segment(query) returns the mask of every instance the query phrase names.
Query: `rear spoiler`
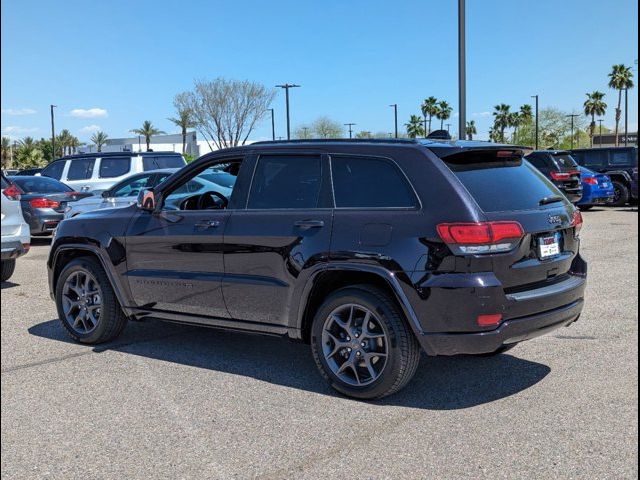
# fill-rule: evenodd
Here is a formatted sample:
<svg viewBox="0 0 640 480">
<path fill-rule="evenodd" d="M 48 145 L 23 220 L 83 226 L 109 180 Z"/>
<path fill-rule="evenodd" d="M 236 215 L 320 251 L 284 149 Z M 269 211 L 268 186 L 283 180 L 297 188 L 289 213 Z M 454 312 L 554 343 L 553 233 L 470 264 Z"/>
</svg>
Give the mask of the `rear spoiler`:
<svg viewBox="0 0 640 480">
<path fill-rule="evenodd" d="M 428 147 L 434 154 L 443 159 L 449 157 L 462 154 L 466 155 L 474 153 L 480 153 L 487 155 L 492 152 L 496 152 L 496 158 L 513 157 L 522 157 L 533 151 L 530 147 L 507 145 L 489 145 L 485 146 L 480 146 L 466 147 L 462 146 L 446 147 Z"/>
</svg>

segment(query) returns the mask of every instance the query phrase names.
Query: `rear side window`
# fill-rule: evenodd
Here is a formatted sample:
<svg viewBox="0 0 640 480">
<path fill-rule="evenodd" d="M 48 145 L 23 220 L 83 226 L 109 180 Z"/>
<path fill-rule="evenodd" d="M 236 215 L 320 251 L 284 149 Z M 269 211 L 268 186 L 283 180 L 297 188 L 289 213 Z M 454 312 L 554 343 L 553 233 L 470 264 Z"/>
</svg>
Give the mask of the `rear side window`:
<svg viewBox="0 0 640 480">
<path fill-rule="evenodd" d="M 484 212 L 492 212 L 536 209 L 540 207 L 540 200 L 553 196 L 562 196 L 561 192 L 540 172 L 528 162 L 521 158 L 515 157 L 508 159 L 495 159 L 495 153 L 468 152 L 470 153 L 445 158 L 445 162 L 466 188 Z"/>
<path fill-rule="evenodd" d="M 73 189 L 66 185 L 54 179 L 40 176 L 24 176 L 22 177 L 15 177 L 13 181 L 26 193 L 41 193 L 45 194 L 50 193 L 59 193 L 73 191 Z"/>
<path fill-rule="evenodd" d="M 335 207 L 340 208 L 411 208 L 417 206 L 417 201 L 412 189 L 398 167 L 388 160 L 377 158 L 331 156 Z"/>
<path fill-rule="evenodd" d="M 633 164 L 631 157 L 631 151 L 612 151 L 610 158 L 610 165 L 615 166 L 632 166 Z"/>
<path fill-rule="evenodd" d="M 93 174 L 93 170 L 95 159 L 93 158 L 85 158 L 83 159 L 77 159 L 71 160 L 70 166 L 67 175 L 67 180 L 80 180 L 87 179 L 91 178 Z"/>
<path fill-rule="evenodd" d="M 52 163 L 45 168 L 41 173 L 41 175 L 59 180 L 61 179 L 62 175 L 65 165 L 66 161 L 59 161 Z"/>
<path fill-rule="evenodd" d="M 608 153 L 605 151 L 594 151 L 590 152 L 580 152 L 578 155 L 582 156 L 581 164 L 586 167 L 591 168 L 601 168 L 607 165 L 608 158 Z"/>
<path fill-rule="evenodd" d="M 184 166 L 185 162 L 182 156 L 178 154 L 174 155 L 154 156 L 143 156 L 143 170 L 146 171 L 158 169 L 173 168 L 180 168 Z"/>
<path fill-rule="evenodd" d="M 258 161 L 252 183 L 249 197 L 248 208 L 253 209 L 307 209 L 316 208 L 319 202 L 321 185 L 321 160 L 319 156 L 261 156 Z"/>
<path fill-rule="evenodd" d="M 531 164 L 537 168 L 548 168 L 543 155 L 533 154 L 526 157 L 526 158 Z"/>
<path fill-rule="evenodd" d="M 557 154 L 552 156 L 558 168 L 564 170 L 577 170 L 578 165 L 571 155 L 567 154 Z"/>
<path fill-rule="evenodd" d="M 99 178 L 115 178 L 126 174 L 130 171 L 131 161 L 130 157 L 103 157 L 100 162 L 99 173 Z"/>
</svg>

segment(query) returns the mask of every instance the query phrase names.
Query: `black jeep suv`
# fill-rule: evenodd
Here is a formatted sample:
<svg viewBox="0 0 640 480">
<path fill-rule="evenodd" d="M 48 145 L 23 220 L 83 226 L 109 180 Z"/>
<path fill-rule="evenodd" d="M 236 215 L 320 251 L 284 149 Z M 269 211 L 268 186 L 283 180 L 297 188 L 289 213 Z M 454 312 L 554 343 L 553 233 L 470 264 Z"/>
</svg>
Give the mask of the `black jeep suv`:
<svg viewBox="0 0 640 480">
<path fill-rule="evenodd" d="M 583 195 L 583 190 L 579 166 L 568 151 L 552 150 L 537 150 L 524 157 L 539 170 L 559 188 L 571 202 L 575 204 L 580 201 Z"/>
<path fill-rule="evenodd" d="M 382 141 L 336 141 L 268 142 L 213 152 L 188 165 L 151 190 L 142 191 L 137 205 L 86 213 L 59 224 L 48 261 L 50 289 L 63 325 L 75 340 L 91 344 L 112 340 L 120 334 L 128 319 L 156 319 L 279 335 L 309 343 L 320 373 L 338 392 L 363 399 L 380 398 L 402 389 L 415 373 L 422 348 L 428 355 L 492 354 L 576 321 L 582 312 L 587 266 L 579 254 L 580 212 L 539 172 L 525 160 L 521 148 L 480 142 Z M 215 182 L 221 171 L 235 177 L 230 196 L 223 195 Z M 211 190 L 188 195 L 188 182 L 196 177 Z"/>
</svg>

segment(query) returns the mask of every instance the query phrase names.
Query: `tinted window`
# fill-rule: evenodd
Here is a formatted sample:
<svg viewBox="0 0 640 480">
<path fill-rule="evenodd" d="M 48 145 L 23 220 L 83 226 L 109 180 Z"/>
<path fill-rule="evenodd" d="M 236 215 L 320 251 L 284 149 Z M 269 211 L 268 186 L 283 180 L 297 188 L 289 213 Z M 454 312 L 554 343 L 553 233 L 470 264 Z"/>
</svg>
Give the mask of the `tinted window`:
<svg viewBox="0 0 640 480">
<path fill-rule="evenodd" d="M 9 183 L 5 178 L 4 175 L 2 175 L 1 180 L 1 186 L 2 190 L 9 187 L 10 184 Z"/>
<path fill-rule="evenodd" d="M 536 209 L 540 207 L 539 203 L 544 197 L 562 196 L 561 192 L 541 173 L 524 159 L 517 159 L 490 161 L 482 161 L 478 159 L 474 164 L 474 159 L 467 155 L 457 160 L 446 159 L 445 162 L 460 180 L 484 212 L 506 211 Z"/>
<path fill-rule="evenodd" d="M 547 166 L 543 156 L 538 154 L 533 154 L 526 157 L 526 159 L 533 165 L 537 168 L 547 168 Z"/>
<path fill-rule="evenodd" d="M 69 169 L 67 175 L 67 180 L 78 180 L 87 179 L 92 177 L 95 159 L 91 158 L 86 158 L 84 159 L 76 159 L 71 161 Z"/>
<path fill-rule="evenodd" d="M 173 168 L 180 168 L 184 166 L 185 162 L 182 156 L 178 154 L 174 155 L 154 156 L 143 156 L 143 170 L 145 171 L 158 169 Z"/>
<path fill-rule="evenodd" d="M 631 160 L 631 151 L 618 151 L 612 150 L 610 157 L 610 164 L 613 166 L 632 166 L 633 164 Z"/>
<path fill-rule="evenodd" d="M 56 193 L 73 191 L 73 189 L 62 183 L 54 179 L 40 176 L 39 177 L 33 176 L 19 176 L 12 178 L 12 181 L 18 185 L 25 193 Z"/>
<path fill-rule="evenodd" d="M 116 186 L 112 189 L 112 197 L 119 197 L 136 196 L 141 190 L 150 186 L 149 181 L 153 174 L 148 174 L 143 176 L 137 176 L 126 180 L 122 182 Z"/>
<path fill-rule="evenodd" d="M 562 170 L 576 170 L 578 165 L 571 155 L 567 154 L 557 154 L 552 156 L 557 166 Z"/>
<path fill-rule="evenodd" d="M 333 156 L 332 161 L 333 183 L 336 207 L 369 208 L 391 207 L 404 208 L 417 206 L 417 202 L 413 192 L 402 172 L 390 161 L 374 158 Z"/>
<path fill-rule="evenodd" d="M 100 178 L 112 178 L 124 175 L 130 171 L 130 163 L 131 165 L 130 157 L 103 157 L 100 162 L 99 175 Z"/>
<path fill-rule="evenodd" d="M 61 179 L 62 175 L 65 165 L 66 161 L 59 161 L 52 163 L 45 168 L 41 173 L 41 175 L 59 180 Z"/>
<path fill-rule="evenodd" d="M 320 197 L 321 179 L 321 161 L 319 156 L 263 156 L 259 158 L 252 183 L 249 199 L 248 208 L 261 209 L 295 208 L 302 209 L 316 208 Z"/>
<path fill-rule="evenodd" d="M 598 150 L 590 152 L 580 152 L 579 155 L 581 157 L 579 161 L 583 166 L 595 168 L 601 168 L 606 166 L 608 159 L 608 155 L 607 151 L 596 151 Z"/>
</svg>

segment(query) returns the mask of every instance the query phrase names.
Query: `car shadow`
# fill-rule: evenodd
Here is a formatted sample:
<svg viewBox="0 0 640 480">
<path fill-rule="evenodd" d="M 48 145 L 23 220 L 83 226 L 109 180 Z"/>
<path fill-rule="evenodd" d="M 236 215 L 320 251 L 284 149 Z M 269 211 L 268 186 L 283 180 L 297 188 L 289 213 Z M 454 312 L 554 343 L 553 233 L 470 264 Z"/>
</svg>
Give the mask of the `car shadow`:
<svg viewBox="0 0 640 480">
<path fill-rule="evenodd" d="M 51 245 L 52 241 L 52 236 L 32 236 L 30 242 L 32 246 L 34 246 Z"/>
<path fill-rule="evenodd" d="M 142 323 L 131 322 L 118 341 L 91 348 L 96 353 L 111 350 L 173 363 L 250 377 L 266 382 L 325 395 L 338 395 L 320 378 L 308 346 L 279 338 L 160 322 L 150 321 Z M 550 371 L 549 366 L 504 354 L 493 357 L 458 356 L 454 357 L 422 357 L 417 373 L 409 385 L 397 394 L 371 403 L 434 410 L 451 410 L 467 408 L 487 403 L 516 394 L 540 382 Z M 30 334 L 48 339 L 72 343 L 57 319 L 38 324 L 28 329 Z"/>
<path fill-rule="evenodd" d="M 3 281 L 2 283 L 1 281 L 1 286 L 0 288 L 4 290 L 5 289 L 12 288 L 20 285 L 9 281 Z"/>
</svg>

